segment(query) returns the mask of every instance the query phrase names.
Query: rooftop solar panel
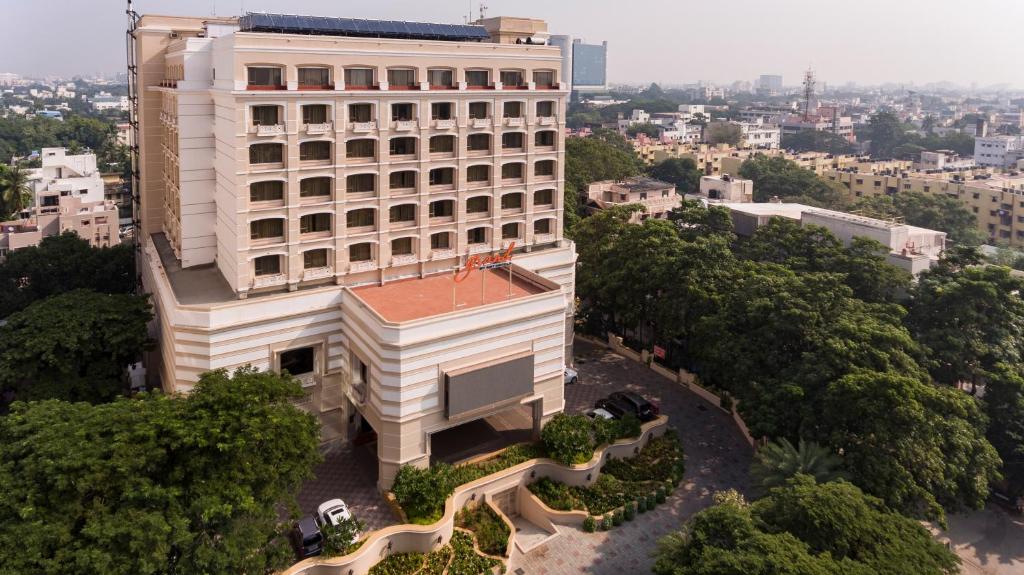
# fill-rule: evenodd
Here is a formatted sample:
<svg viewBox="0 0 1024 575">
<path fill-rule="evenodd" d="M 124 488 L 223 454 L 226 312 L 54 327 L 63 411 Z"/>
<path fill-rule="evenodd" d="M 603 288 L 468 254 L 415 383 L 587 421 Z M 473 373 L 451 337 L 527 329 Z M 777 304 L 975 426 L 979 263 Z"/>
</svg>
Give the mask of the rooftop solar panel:
<svg viewBox="0 0 1024 575">
<path fill-rule="evenodd" d="M 343 36 L 460 41 L 478 41 L 488 39 L 489 35 L 483 27 L 478 25 L 460 25 L 342 18 L 262 13 L 248 13 L 240 19 L 240 31 L 322 35 L 336 35 Z"/>
</svg>

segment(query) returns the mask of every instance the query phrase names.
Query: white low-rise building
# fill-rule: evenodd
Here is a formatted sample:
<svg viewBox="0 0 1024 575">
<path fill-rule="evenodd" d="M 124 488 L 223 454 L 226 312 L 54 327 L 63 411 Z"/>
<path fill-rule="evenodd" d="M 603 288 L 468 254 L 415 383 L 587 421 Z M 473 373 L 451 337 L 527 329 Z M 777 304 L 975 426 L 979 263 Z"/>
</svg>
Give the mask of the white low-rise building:
<svg viewBox="0 0 1024 575">
<path fill-rule="evenodd" d="M 700 181 L 700 195 L 688 194 L 687 199 L 694 199 L 705 200 L 709 203 L 749 203 L 753 201 L 753 181 L 751 180 L 734 177 L 728 174 L 721 175 L 703 176 Z"/>
<path fill-rule="evenodd" d="M 1001 168 L 1008 168 L 1014 166 L 1024 151 L 1024 135 L 1010 136 L 998 135 L 996 136 L 976 137 L 975 142 L 974 162 L 979 166 Z"/>
</svg>

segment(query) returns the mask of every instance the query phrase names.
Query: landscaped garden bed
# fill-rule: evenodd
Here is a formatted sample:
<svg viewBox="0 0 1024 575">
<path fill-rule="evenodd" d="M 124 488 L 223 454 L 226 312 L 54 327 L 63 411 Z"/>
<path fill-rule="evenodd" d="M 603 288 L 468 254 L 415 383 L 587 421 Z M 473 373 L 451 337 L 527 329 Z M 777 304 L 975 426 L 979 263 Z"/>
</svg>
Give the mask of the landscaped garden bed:
<svg viewBox="0 0 1024 575">
<path fill-rule="evenodd" d="M 370 575 L 480 575 L 491 572 L 495 567 L 501 564 L 499 560 L 482 555 L 475 550 L 473 536 L 465 531 L 455 530 L 448 544 L 428 554 L 418 553 L 396 553 L 390 555 L 372 567 L 369 571 Z"/>
<path fill-rule="evenodd" d="M 675 433 L 671 431 L 660 437 L 652 439 L 632 458 L 613 459 L 607 462 L 602 469 L 602 473 L 592 485 L 586 487 L 570 486 L 548 478 L 543 478 L 529 485 L 528 489 L 551 509 L 564 511 L 577 510 L 587 511 L 591 516 L 605 516 L 599 524 L 593 517 L 584 526 L 607 528 L 633 518 L 636 513 L 642 513 L 665 500 L 667 496 L 681 481 L 684 469 L 682 447 Z"/>
<path fill-rule="evenodd" d="M 483 552 L 490 555 L 501 556 L 506 556 L 508 539 L 511 533 L 507 524 L 485 502 L 480 504 L 463 508 L 455 517 L 455 526 L 472 531 L 476 537 L 478 545 Z"/>
</svg>

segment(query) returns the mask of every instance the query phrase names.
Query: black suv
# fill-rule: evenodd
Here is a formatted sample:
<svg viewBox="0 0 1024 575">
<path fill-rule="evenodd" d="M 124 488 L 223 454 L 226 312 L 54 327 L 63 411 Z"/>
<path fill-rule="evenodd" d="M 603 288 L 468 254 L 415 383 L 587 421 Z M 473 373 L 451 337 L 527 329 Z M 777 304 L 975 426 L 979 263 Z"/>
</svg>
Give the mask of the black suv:
<svg viewBox="0 0 1024 575">
<path fill-rule="evenodd" d="M 594 403 L 594 407 L 603 409 L 611 414 L 616 419 L 621 419 L 627 414 L 631 414 L 635 413 L 634 408 L 629 404 L 620 400 L 609 398 L 603 398 Z"/>
<path fill-rule="evenodd" d="M 295 525 L 291 533 L 291 543 L 299 560 L 309 557 L 321 554 L 323 545 L 323 538 L 318 523 L 314 517 L 311 516 L 300 519 Z"/>
<path fill-rule="evenodd" d="M 641 422 L 647 422 L 657 418 L 660 411 L 659 407 L 655 404 L 647 400 L 638 394 L 633 392 L 623 391 L 611 393 L 607 399 L 630 406 L 629 408 Z"/>
</svg>

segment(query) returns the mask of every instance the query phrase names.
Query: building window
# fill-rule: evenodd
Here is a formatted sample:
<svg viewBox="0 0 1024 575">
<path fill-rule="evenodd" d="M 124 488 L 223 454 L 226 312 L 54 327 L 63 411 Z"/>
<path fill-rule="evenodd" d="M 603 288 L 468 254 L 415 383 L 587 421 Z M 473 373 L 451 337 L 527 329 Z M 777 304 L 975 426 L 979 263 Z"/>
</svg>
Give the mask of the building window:
<svg viewBox="0 0 1024 575">
<path fill-rule="evenodd" d="M 388 69 L 387 73 L 389 88 L 400 89 L 410 89 L 416 87 L 416 71 L 413 69 Z"/>
<path fill-rule="evenodd" d="M 436 168 L 429 171 L 429 183 L 431 186 L 442 185 L 454 185 L 454 168 Z"/>
<path fill-rule="evenodd" d="M 276 125 L 281 123 L 279 117 L 279 106 L 253 106 L 251 109 L 252 124 L 255 126 L 268 125 Z"/>
<path fill-rule="evenodd" d="M 440 200 L 429 203 L 429 217 L 433 218 L 436 217 L 452 217 L 454 214 L 454 200 Z"/>
<path fill-rule="evenodd" d="M 259 240 L 283 238 L 283 226 L 284 220 L 279 218 L 267 219 L 252 221 L 250 224 L 250 240 Z"/>
<path fill-rule="evenodd" d="M 433 88 L 450 88 L 454 87 L 454 72 L 450 69 L 428 69 L 427 73 L 429 85 Z"/>
<path fill-rule="evenodd" d="M 411 222 L 415 222 L 416 218 L 416 210 L 417 206 L 414 204 L 402 204 L 400 205 L 391 206 L 389 210 L 389 221 L 392 223 Z"/>
<path fill-rule="evenodd" d="M 486 102 L 471 102 L 468 107 L 469 119 L 485 119 L 489 118 L 488 105 Z"/>
<path fill-rule="evenodd" d="M 249 158 L 250 164 L 264 164 L 283 163 L 283 144 L 263 143 L 261 144 L 254 144 L 249 147 Z"/>
<path fill-rule="evenodd" d="M 318 104 L 316 105 L 306 105 L 302 106 L 302 115 L 304 124 L 324 124 L 328 122 L 328 105 Z"/>
<path fill-rule="evenodd" d="M 551 219 L 540 219 L 534 221 L 534 230 L 533 230 L 535 234 L 547 234 L 551 233 Z"/>
<path fill-rule="evenodd" d="M 328 263 L 328 249 L 316 249 L 314 250 L 309 250 L 303 253 L 303 263 L 304 269 L 310 269 L 327 267 Z"/>
<path fill-rule="evenodd" d="M 474 228 L 467 231 L 467 244 L 481 244 L 487 242 L 487 228 L 481 227 Z"/>
<path fill-rule="evenodd" d="M 314 372 L 315 356 L 315 352 L 313 347 L 306 347 L 287 351 L 280 353 L 280 370 L 282 373 L 286 372 L 291 375 L 296 376 Z"/>
<path fill-rule="evenodd" d="M 358 385 L 368 384 L 370 379 L 369 366 L 366 364 L 353 354 L 351 363 L 353 367 L 352 374 L 353 384 Z"/>
<path fill-rule="evenodd" d="M 347 68 L 344 73 L 345 87 L 348 89 L 369 88 L 374 86 L 374 70 L 371 68 Z"/>
<path fill-rule="evenodd" d="M 524 134 L 520 132 L 508 132 L 502 134 L 502 149 L 522 149 L 524 145 Z"/>
<path fill-rule="evenodd" d="M 253 260 L 254 268 L 254 272 L 256 276 L 274 275 L 281 273 L 280 256 L 276 255 L 260 256 Z"/>
<path fill-rule="evenodd" d="M 434 120 L 448 120 L 453 118 L 453 105 L 449 102 L 442 102 L 440 103 L 435 103 L 431 104 L 431 118 Z"/>
<path fill-rule="evenodd" d="M 455 149 L 455 136 L 448 135 L 432 136 L 429 143 L 431 153 L 453 153 Z"/>
<path fill-rule="evenodd" d="M 552 160 L 543 160 L 535 163 L 535 175 L 540 176 L 554 176 L 555 170 L 555 162 Z"/>
<path fill-rule="evenodd" d="M 483 151 L 485 152 L 490 151 L 490 144 L 491 136 L 488 134 L 470 134 L 467 139 L 467 151 Z"/>
<path fill-rule="evenodd" d="M 501 229 L 502 235 L 502 239 L 515 239 L 520 237 L 519 230 L 519 223 L 509 223 L 502 225 Z"/>
<path fill-rule="evenodd" d="M 489 76 L 490 72 L 487 70 L 467 70 L 465 73 L 467 87 L 472 88 L 486 88 L 490 86 L 490 80 Z"/>
<path fill-rule="evenodd" d="M 505 87 L 519 87 L 524 85 L 523 72 L 519 70 L 502 70 L 500 73 L 500 80 L 504 88 Z"/>
<path fill-rule="evenodd" d="M 250 184 L 250 202 L 262 202 L 279 201 L 283 200 L 284 194 L 284 181 L 263 181 Z"/>
<path fill-rule="evenodd" d="M 299 143 L 299 157 L 300 161 L 322 161 L 331 159 L 331 143 L 328 141 L 312 141 Z"/>
<path fill-rule="evenodd" d="M 413 171 L 401 171 L 389 173 L 389 185 L 391 190 L 400 189 L 410 189 L 416 187 L 416 180 L 417 172 Z"/>
<path fill-rule="evenodd" d="M 376 174 L 353 174 L 346 177 L 346 189 L 348 193 L 368 193 L 376 191 Z"/>
<path fill-rule="evenodd" d="M 545 130 L 547 131 L 540 131 L 535 133 L 535 145 L 539 147 L 553 147 L 555 144 L 555 131 Z"/>
<path fill-rule="evenodd" d="M 552 88 L 555 83 L 555 76 L 554 71 L 542 71 L 538 70 L 533 72 L 533 82 L 537 88 Z"/>
<path fill-rule="evenodd" d="M 413 242 L 411 237 L 406 237 L 402 238 L 398 238 L 391 241 L 391 251 L 392 255 L 409 255 L 413 254 Z"/>
<path fill-rule="evenodd" d="M 373 120 L 373 113 L 372 104 L 349 104 L 349 118 L 351 122 L 357 122 L 361 123 L 365 122 L 369 122 Z"/>
<path fill-rule="evenodd" d="M 372 248 L 372 243 L 360 243 L 349 246 L 349 260 L 353 262 L 370 261 L 373 259 Z"/>
<path fill-rule="evenodd" d="M 540 206 L 545 206 L 553 204 L 553 190 L 547 189 L 549 190 L 539 190 L 534 193 L 534 204 Z"/>
<path fill-rule="evenodd" d="M 539 117 L 554 117 L 554 102 L 550 101 L 541 101 L 536 103 L 536 115 Z"/>
<path fill-rule="evenodd" d="M 521 102 L 505 102 L 503 105 L 503 117 L 508 118 L 522 118 L 523 106 Z"/>
<path fill-rule="evenodd" d="M 486 165 L 476 165 L 467 167 L 467 182 L 488 182 L 490 178 L 490 166 Z"/>
<path fill-rule="evenodd" d="M 314 177 L 300 180 L 299 184 L 300 190 L 299 197 L 325 197 L 331 195 L 332 181 L 330 177 Z"/>
<path fill-rule="evenodd" d="M 431 245 L 431 249 L 436 250 L 450 249 L 451 245 L 450 237 L 450 233 L 446 232 L 441 232 L 430 235 Z"/>
<path fill-rule="evenodd" d="M 416 153 L 416 138 L 408 137 L 398 137 L 389 139 L 389 152 L 391 156 L 400 155 L 412 155 Z"/>
<path fill-rule="evenodd" d="M 248 85 L 254 87 L 278 88 L 282 86 L 282 70 L 278 67 L 249 67 L 247 71 L 248 77 Z"/>
<path fill-rule="evenodd" d="M 506 194 L 501 197 L 501 207 L 503 210 L 512 209 L 523 209 L 523 194 L 519 193 L 512 193 L 510 194 Z"/>
<path fill-rule="evenodd" d="M 363 208 L 349 211 L 346 216 L 346 224 L 348 228 L 357 228 L 375 226 L 375 210 L 371 208 Z"/>
<path fill-rule="evenodd" d="M 414 119 L 414 105 L 409 103 L 396 103 L 391 106 L 392 121 L 410 121 Z"/>
<path fill-rule="evenodd" d="M 317 213 L 315 214 L 309 214 L 305 215 L 300 218 L 300 233 L 304 234 L 311 233 L 330 232 L 331 228 L 331 215 L 327 213 Z"/>
<path fill-rule="evenodd" d="M 351 140 L 346 143 L 346 158 L 375 158 L 375 153 L 376 141 L 372 139 L 357 139 L 355 140 Z"/>
<path fill-rule="evenodd" d="M 466 204 L 466 209 L 467 213 L 485 213 L 489 212 L 490 197 L 486 196 L 478 196 L 467 199 Z"/>
<path fill-rule="evenodd" d="M 330 69 L 325 67 L 300 67 L 298 70 L 298 84 L 300 88 L 307 88 L 328 89 L 332 88 L 330 77 Z"/>
<path fill-rule="evenodd" d="M 510 163 L 502 166 L 502 179 L 523 179 L 523 163 Z"/>
</svg>

